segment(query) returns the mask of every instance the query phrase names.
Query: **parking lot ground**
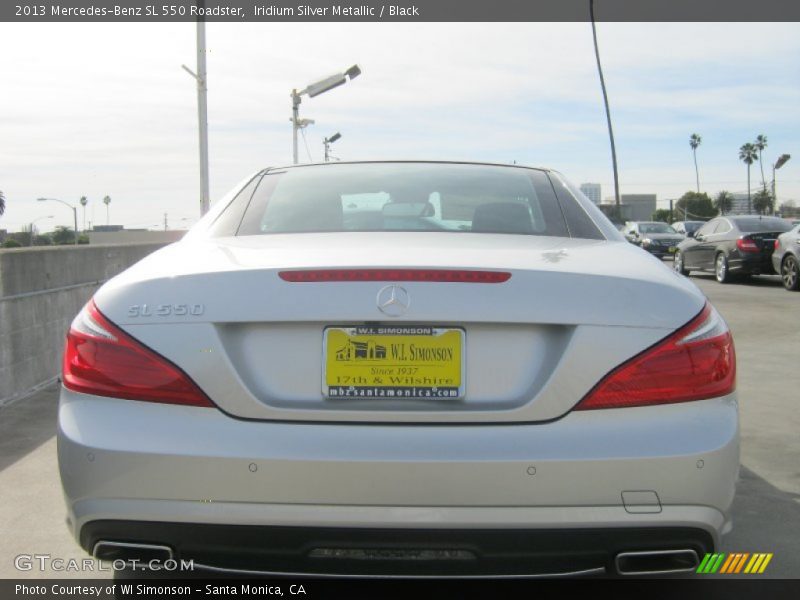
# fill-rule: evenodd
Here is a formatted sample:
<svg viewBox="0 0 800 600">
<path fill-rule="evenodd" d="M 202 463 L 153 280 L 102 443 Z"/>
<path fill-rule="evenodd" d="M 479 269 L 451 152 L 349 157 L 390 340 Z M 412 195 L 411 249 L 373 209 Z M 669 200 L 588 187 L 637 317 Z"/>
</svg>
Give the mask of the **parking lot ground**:
<svg viewBox="0 0 800 600">
<path fill-rule="evenodd" d="M 770 552 L 775 555 L 763 577 L 800 578 L 800 413 L 797 394 L 800 382 L 800 329 L 797 318 L 800 311 L 800 293 L 786 293 L 777 277 L 759 277 L 742 284 L 720 285 L 709 275 L 698 274 L 690 276 L 727 320 L 734 334 L 739 368 L 738 374 L 742 435 L 742 472 L 734 507 L 734 531 L 723 539 L 722 552 Z M 56 461 L 55 425 L 58 388 L 54 386 L 0 410 L 0 578 L 87 577 L 88 573 L 14 569 L 14 558 L 21 554 L 37 554 L 66 559 L 87 557 L 72 539 L 65 525 L 65 514 Z M 113 574 L 105 570 L 93 576 L 108 578 Z"/>
</svg>

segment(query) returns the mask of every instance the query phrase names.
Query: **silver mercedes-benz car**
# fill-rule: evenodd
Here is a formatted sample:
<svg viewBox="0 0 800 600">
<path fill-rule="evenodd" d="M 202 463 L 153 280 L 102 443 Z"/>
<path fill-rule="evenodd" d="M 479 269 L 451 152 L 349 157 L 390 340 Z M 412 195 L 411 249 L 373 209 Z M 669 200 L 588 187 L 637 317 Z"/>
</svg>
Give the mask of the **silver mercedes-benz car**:
<svg viewBox="0 0 800 600">
<path fill-rule="evenodd" d="M 86 551 L 104 559 L 182 558 L 198 568 L 245 573 L 310 573 L 361 575 L 473 575 L 642 574 L 693 570 L 731 527 L 730 510 L 740 463 L 734 345 L 727 324 L 692 283 L 626 241 L 598 209 L 557 172 L 516 166 L 435 162 L 368 162 L 269 168 L 252 175 L 212 208 L 181 242 L 161 249 L 103 285 L 70 326 L 64 355 L 58 441 L 60 469 L 72 533 Z"/>
</svg>

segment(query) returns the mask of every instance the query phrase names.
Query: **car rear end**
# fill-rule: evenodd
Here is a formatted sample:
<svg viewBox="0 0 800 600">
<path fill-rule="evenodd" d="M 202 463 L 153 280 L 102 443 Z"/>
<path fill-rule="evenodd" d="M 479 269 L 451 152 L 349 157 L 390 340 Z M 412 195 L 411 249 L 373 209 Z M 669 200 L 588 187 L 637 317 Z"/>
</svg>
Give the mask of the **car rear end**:
<svg viewBox="0 0 800 600">
<path fill-rule="evenodd" d="M 692 570 L 728 528 L 738 466 L 738 425 L 733 342 L 726 324 L 695 287 L 615 236 L 611 239 L 446 231 L 312 232 L 296 235 L 202 236 L 161 250 L 104 286 L 74 322 L 67 340 L 59 421 L 59 461 L 72 532 L 86 551 L 105 558 L 177 557 L 213 570 L 280 573 L 459 575 L 539 575 L 610 572 L 631 573 Z M 549 173 L 552 187 L 537 187 L 538 200 L 554 202 L 567 215 L 577 210 L 598 218 L 557 174 Z M 438 212 L 464 209 L 464 194 L 443 194 Z M 489 229 L 502 228 L 502 210 L 494 211 Z M 571 232 L 582 225 L 564 217 Z"/>
<path fill-rule="evenodd" d="M 734 242 L 735 246 L 730 250 L 728 258 L 729 270 L 733 273 L 745 275 L 768 275 L 781 272 L 776 269 L 772 259 L 777 238 L 783 233 L 789 230 L 789 225 L 785 220 L 773 217 L 764 217 L 754 216 L 748 217 L 733 218 L 740 234 Z"/>
</svg>

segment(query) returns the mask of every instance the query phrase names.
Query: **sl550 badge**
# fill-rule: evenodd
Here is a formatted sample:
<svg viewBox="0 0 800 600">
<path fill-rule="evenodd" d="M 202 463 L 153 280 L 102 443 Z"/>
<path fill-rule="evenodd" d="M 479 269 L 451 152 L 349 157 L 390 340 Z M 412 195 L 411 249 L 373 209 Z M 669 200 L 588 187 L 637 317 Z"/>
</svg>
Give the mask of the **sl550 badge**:
<svg viewBox="0 0 800 600">
<path fill-rule="evenodd" d="M 204 304 L 160 304 L 154 305 L 143 304 L 139 305 L 133 305 L 128 308 L 128 317 L 134 318 L 139 317 L 145 317 L 192 316 L 199 316 L 203 314 L 205 309 Z"/>
</svg>

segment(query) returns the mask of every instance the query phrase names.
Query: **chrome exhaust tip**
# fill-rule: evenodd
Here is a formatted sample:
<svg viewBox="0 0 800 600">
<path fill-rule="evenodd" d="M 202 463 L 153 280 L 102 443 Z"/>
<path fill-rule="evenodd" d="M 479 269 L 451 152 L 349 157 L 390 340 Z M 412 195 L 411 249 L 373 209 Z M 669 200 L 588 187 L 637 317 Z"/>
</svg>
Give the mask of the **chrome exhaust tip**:
<svg viewBox="0 0 800 600">
<path fill-rule="evenodd" d="M 127 562 L 131 562 L 148 563 L 152 561 L 158 561 L 163 562 L 174 558 L 173 550 L 169 546 L 154 544 L 147 544 L 117 541 L 102 540 L 95 543 L 92 553 L 95 558 L 102 560 L 111 562 L 121 560 Z"/>
<path fill-rule="evenodd" d="M 694 572 L 699 565 L 699 557 L 695 550 L 689 549 L 680 549 L 678 550 L 663 550 L 628 552 L 618 554 L 615 558 L 615 567 L 618 574 L 623 575 L 654 575 L 690 572 Z"/>
</svg>

